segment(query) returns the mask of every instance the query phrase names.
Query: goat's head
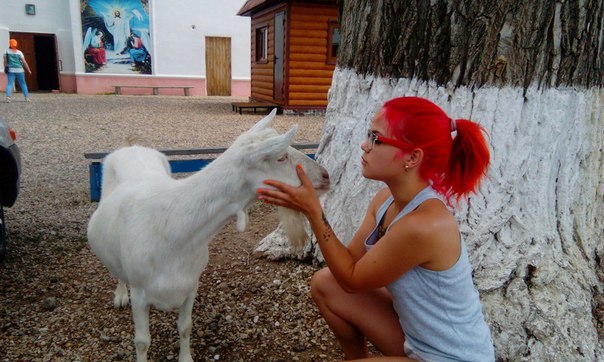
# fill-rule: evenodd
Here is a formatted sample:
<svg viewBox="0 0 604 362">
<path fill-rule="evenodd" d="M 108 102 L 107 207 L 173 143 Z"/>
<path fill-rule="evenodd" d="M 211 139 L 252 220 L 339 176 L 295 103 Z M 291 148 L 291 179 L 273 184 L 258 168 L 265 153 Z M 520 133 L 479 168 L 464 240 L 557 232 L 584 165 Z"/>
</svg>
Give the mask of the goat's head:
<svg viewBox="0 0 604 362">
<path fill-rule="evenodd" d="M 251 188 L 252 192 L 261 187 L 267 187 L 262 182 L 267 179 L 272 179 L 296 186 L 300 185 L 300 181 L 297 175 L 296 166 L 300 164 L 311 181 L 318 194 L 324 194 L 329 188 L 330 183 L 327 171 L 315 161 L 291 146 L 298 125 L 292 127 L 286 134 L 278 134 L 276 130 L 272 128 L 272 122 L 277 110 L 273 110 L 269 115 L 256 124 L 246 132 L 239 136 L 231 148 L 237 149 L 243 157 L 244 167 L 246 171 L 243 176 L 247 186 Z M 287 209 L 280 208 L 279 215 L 291 245 L 297 252 L 303 248 L 307 238 L 305 227 L 305 217 L 300 213 Z M 242 217 L 238 216 L 238 225 L 240 229 L 245 225 Z"/>
<path fill-rule="evenodd" d="M 262 182 L 267 179 L 272 179 L 296 186 L 300 184 L 295 165 L 301 164 L 316 190 L 321 194 L 328 190 L 330 182 L 327 171 L 315 161 L 310 158 L 303 153 L 290 146 L 292 142 L 297 128 L 297 124 L 284 134 L 278 134 L 276 130 L 272 128 L 272 121 L 277 110 L 273 110 L 269 115 L 257 123 L 249 130 L 238 137 L 231 148 L 236 148 L 243 157 L 244 167 L 246 171 L 243 177 L 253 191 L 260 187 L 265 187 Z"/>
</svg>

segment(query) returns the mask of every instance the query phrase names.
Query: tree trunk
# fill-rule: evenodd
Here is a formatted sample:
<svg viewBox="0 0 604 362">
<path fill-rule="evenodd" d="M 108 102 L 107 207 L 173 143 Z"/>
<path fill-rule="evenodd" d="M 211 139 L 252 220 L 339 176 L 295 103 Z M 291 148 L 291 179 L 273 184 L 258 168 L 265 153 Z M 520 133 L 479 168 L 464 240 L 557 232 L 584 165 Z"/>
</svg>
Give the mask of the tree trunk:
<svg viewBox="0 0 604 362">
<path fill-rule="evenodd" d="M 388 99 L 399 96 L 414 95 L 429 98 L 441 106 L 451 117 L 471 119 L 483 125 L 490 135 L 492 162 L 487 179 L 477 193 L 455 211 L 474 269 L 474 281 L 481 294 L 485 316 L 492 330 L 497 358 L 503 360 L 604 360 L 604 284 L 604 90 L 604 1 L 468 1 L 350 1 L 341 4 L 342 44 L 330 92 L 325 128 L 317 155 L 319 160 L 328 170 L 333 181 L 332 189 L 323 199 L 325 212 L 339 239 L 347 244 L 359 225 L 371 197 L 382 184 L 361 178 L 360 147 L 373 114 Z M 282 231 L 278 229 L 261 242 L 259 249 L 275 257 L 290 256 Z M 323 260 L 314 241 L 308 245 L 305 256 Z"/>
<path fill-rule="evenodd" d="M 489 0 L 443 1 L 413 1 L 383 0 L 379 1 L 345 1 L 342 16 L 342 45 L 337 64 L 342 68 L 355 68 L 359 74 L 370 74 L 384 77 L 416 79 L 460 86 L 508 85 L 527 89 L 531 84 L 543 87 L 580 86 L 587 88 L 603 84 L 604 58 L 603 26 L 604 2 L 600 0 L 570 1 L 540 0 L 536 1 L 503 0 L 494 2 Z"/>
</svg>

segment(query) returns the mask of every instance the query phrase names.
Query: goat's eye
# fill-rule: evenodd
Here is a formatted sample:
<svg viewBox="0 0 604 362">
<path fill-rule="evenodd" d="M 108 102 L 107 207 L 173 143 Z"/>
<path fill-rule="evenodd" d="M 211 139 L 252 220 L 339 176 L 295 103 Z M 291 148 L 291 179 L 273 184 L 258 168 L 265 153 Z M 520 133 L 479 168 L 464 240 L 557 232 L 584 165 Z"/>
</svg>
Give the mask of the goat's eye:
<svg viewBox="0 0 604 362">
<path fill-rule="evenodd" d="M 277 161 L 278 162 L 284 162 L 288 160 L 288 156 L 289 155 L 285 154 L 284 155 L 280 157 Z"/>
</svg>

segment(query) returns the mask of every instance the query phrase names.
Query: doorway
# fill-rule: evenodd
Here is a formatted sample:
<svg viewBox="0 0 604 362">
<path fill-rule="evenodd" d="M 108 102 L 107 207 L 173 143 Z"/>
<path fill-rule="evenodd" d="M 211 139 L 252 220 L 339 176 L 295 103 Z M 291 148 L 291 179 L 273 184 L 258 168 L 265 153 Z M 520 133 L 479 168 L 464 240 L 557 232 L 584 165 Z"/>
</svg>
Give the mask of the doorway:
<svg viewBox="0 0 604 362">
<path fill-rule="evenodd" d="M 19 33 L 11 32 L 9 36 L 17 40 L 18 44 L 18 49 L 22 51 L 32 73 L 32 74 L 25 73 L 27 86 L 29 91 L 45 91 L 60 90 L 56 36 L 52 34 Z M 17 87 L 19 88 L 17 81 Z"/>
<path fill-rule="evenodd" d="M 284 72 L 284 25 L 285 19 L 284 12 L 275 13 L 274 22 L 274 26 L 275 30 L 274 35 L 274 79 L 273 77 L 274 100 L 278 101 L 282 101 L 284 92 L 283 88 L 284 84 L 283 80 Z"/>
<path fill-rule="evenodd" d="M 206 87 L 208 96 L 231 96 L 231 37 L 205 37 L 206 49 L 205 59 L 206 63 Z"/>
</svg>

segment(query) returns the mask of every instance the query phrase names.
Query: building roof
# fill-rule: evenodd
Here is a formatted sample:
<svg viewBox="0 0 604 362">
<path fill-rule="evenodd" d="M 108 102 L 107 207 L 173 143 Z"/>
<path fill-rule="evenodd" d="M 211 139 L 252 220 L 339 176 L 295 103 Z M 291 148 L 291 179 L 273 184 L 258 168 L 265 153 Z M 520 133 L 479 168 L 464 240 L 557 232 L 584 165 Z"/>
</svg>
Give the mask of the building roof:
<svg viewBox="0 0 604 362">
<path fill-rule="evenodd" d="M 265 8 L 279 1 L 277 0 L 247 0 L 237 14 L 237 15 L 244 16 L 251 16 L 254 9 L 259 8 L 258 10 Z"/>
<path fill-rule="evenodd" d="M 297 2 L 315 3 L 330 4 L 335 5 L 337 2 L 337 0 L 304 0 L 300 1 L 292 0 L 247 0 L 242 7 L 238 12 L 237 15 L 242 16 L 250 16 L 259 11 L 278 3 Z"/>
</svg>

